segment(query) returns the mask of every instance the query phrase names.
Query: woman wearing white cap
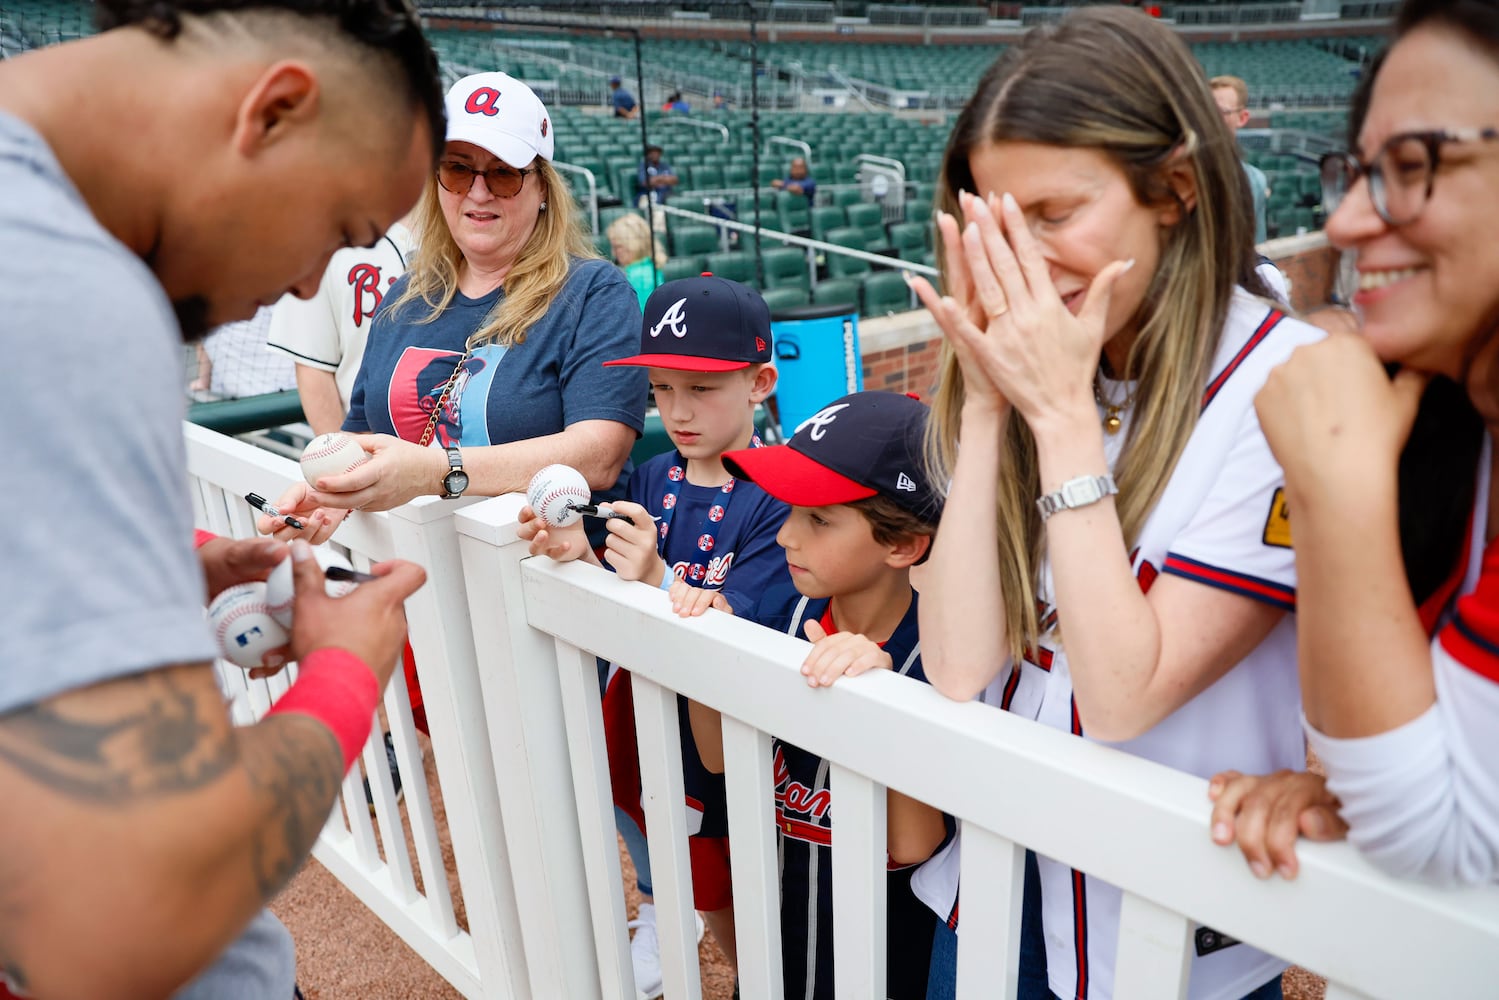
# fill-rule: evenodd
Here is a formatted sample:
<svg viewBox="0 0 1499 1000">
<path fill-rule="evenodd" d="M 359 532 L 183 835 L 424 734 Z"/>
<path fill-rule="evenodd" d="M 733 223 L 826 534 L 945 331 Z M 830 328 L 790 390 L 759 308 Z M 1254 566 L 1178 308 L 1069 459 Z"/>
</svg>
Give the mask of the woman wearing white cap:
<svg viewBox="0 0 1499 1000">
<path fill-rule="evenodd" d="M 483 73 L 460 79 L 447 94 L 447 147 L 412 217 L 419 250 L 374 322 L 343 430 L 372 433 L 360 439 L 372 459 L 343 475 L 323 477 L 315 491 L 293 486 L 279 506 L 301 516 L 318 542 L 352 509 L 390 509 L 421 495 L 493 495 L 522 490 L 538 468 L 558 462 L 579 469 L 602 497 L 620 496 L 629 453 L 643 425 L 647 386 L 642 370 L 603 367 L 602 360 L 633 352 L 639 335 L 640 309 L 628 280 L 588 246 L 566 187 L 552 167 L 553 137 L 548 110 L 527 86 L 503 73 Z"/>
</svg>

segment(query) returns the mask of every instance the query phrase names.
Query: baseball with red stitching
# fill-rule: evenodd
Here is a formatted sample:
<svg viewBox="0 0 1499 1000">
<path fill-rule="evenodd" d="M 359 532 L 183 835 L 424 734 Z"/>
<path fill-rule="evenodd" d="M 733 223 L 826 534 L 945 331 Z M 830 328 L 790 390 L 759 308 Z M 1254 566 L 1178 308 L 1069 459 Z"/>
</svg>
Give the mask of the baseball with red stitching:
<svg viewBox="0 0 1499 1000">
<path fill-rule="evenodd" d="M 308 484 L 316 488 L 318 478 L 340 475 L 367 461 L 369 456 L 354 437 L 347 434 L 335 432 L 317 436 L 310 441 L 300 458 L 302 472 Z"/>
<path fill-rule="evenodd" d="M 266 599 L 266 585 L 258 581 L 229 587 L 216 596 L 208 610 L 209 623 L 223 657 L 245 669 L 260 667 L 265 654 L 271 650 L 289 644 L 288 632 L 271 616 Z"/>
<path fill-rule="evenodd" d="M 584 476 L 577 470 L 563 464 L 554 464 L 541 469 L 533 477 L 527 489 L 527 503 L 544 522 L 553 527 L 565 527 L 577 521 L 582 515 L 573 507 L 590 504 L 591 492 Z"/>
</svg>

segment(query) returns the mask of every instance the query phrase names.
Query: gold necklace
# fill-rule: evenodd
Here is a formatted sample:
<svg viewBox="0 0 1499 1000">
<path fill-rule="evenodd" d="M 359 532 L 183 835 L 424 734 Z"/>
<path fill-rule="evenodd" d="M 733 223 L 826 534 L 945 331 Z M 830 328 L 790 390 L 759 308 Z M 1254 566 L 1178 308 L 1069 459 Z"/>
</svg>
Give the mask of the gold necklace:
<svg viewBox="0 0 1499 1000">
<path fill-rule="evenodd" d="M 1134 391 L 1130 390 L 1123 402 L 1116 404 L 1103 398 L 1097 372 L 1093 384 L 1095 400 L 1104 411 L 1102 422 L 1105 432 L 1110 435 L 1116 434 L 1122 426 L 1121 414 L 1132 406 Z"/>
</svg>

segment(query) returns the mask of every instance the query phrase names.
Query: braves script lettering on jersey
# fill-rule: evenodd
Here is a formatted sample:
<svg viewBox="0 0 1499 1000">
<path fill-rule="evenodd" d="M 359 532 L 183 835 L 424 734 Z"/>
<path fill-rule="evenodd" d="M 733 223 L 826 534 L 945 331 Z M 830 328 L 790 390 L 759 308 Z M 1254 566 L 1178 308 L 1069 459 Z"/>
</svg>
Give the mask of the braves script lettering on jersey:
<svg viewBox="0 0 1499 1000">
<path fill-rule="evenodd" d="M 1499 880 L 1499 706 L 1499 540 L 1485 546 L 1492 446 L 1486 439 L 1481 461 L 1467 555 L 1446 586 L 1423 609 L 1423 619 L 1436 635 L 1431 647 L 1437 703 L 1416 719 L 1392 731 L 1361 739 L 1332 739 L 1308 727 L 1308 735 L 1326 769 L 1329 788 L 1340 797 L 1351 841 L 1381 866 L 1397 874 L 1446 883 L 1482 884 Z"/>
<path fill-rule="evenodd" d="M 385 302 L 386 293 L 404 272 L 413 245 L 410 233 L 397 223 L 372 248 L 354 247 L 337 251 L 330 260 L 316 295 L 305 301 L 288 294 L 273 309 L 267 340 L 270 346 L 292 357 L 299 365 L 334 373 L 341 401 L 346 410 L 363 357 L 371 320 Z"/>
<path fill-rule="evenodd" d="M 773 769 L 781 880 L 781 922 L 785 1000 L 831 1000 L 834 994 L 833 957 L 832 837 L 836 795 L 829 785 L 829 762 L 779 738 L 773 741 Z M 925 997 L 936 917 L 912 893 L 911 880 L 915 867 L 890 867 L 887 885 L 887 996 L 900 999 Z M 788 586 L 767 593 L 750 617 L 762 625 L 803 638 L 806 621 L 816 620 L 830 633 L 836 631 L 827 599 L 810 600 Z M 892 656 L 894 671 L 924 683 L 917 626 L 917 597 L 913 590 L 910 607 L 883 649 Z"/>
<path fill-rule="evenodd" d="M 1284 479 L 1261 433 L 1252 402 L 1269 371 L 1300 345 L 1322 339 L 1323 331 L 1282 316 L 1242 290 L 1235 296 L 1204 395 L 1200 419 L 1163 495 L 1142 530 L 1132 559 L 1140 585 L 1147 589 L 1160 573 L 1174 574 L 1290 610 L 1294 605 L 1294 554 L 1290 548 L 1265 542 L 1266 527 Z M 1226 768 L 1258 773 L 1305 766 L 1293 615 L 1287 615 L 1233 670 L 1138 739 L 1114 745 L 1123 750 L 1205 778 Z M 1048 970 L 1052 992 L 1079 1000 L 1107 1000 L 1112 994 L 1121 894 L 1116 887 L 1042 857 L 1040 865 Z M 1039 590 L 1043 636 L 1036 653 L 986 691 L 982 699 L 1085 738 L 1076 713 L 1066 655 L 1057 635 L 1050 565 L 1045 564 Z M 1245 945 L 1236 945 L 1193 958 L 1189 996 L 1194 1000 L 1234 1000 L 1276 977 L 1287 964 Z M 931 859 L 915 879 L 917 893 L 944 918 L 953 913 L 957 896 L 958 851 L 952 848 Z M 1122 432 L 1104 439 L 1111 472 L 1128 435 Z M 1129 385 L 1104 385 L 1104 398 L 1127 398 Z"/>
</svg>

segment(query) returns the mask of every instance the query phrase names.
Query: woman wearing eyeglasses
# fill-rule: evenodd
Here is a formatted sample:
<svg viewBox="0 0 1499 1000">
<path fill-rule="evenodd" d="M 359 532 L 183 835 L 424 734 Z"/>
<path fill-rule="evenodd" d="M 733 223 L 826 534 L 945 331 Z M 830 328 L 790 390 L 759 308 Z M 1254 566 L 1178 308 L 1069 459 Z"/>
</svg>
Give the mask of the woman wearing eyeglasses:
<svg viewBox="0 0 1499 1000">
<path fill-rule="evenodd" d="M 1322 167 L 1330 240 L 1357 253 L 1363 336 L 1337 336 L 1298 351 L 1271 377 L 1255 404 L 1268 440 L 1285 473 L 1296 546 L 1301 680 L 1307 733 L 1328 777 L 1285 772 L 1261 778 L 1226 773 L 1213 779 L 1215 840 L 1238 843 L 1257 874 L 1294 877 L 1297 833 L 1325 840 L 1346 834 L 1372 861 L 1395 873 L 1441 882 L 1488 883 L 1499 873 L 1499 545 L 1499 497 L 1494 488 L 1494 439 L 1499 431 L 1499 141 L 1499 8 L 1490 0 L 1407 1 L 1398 20 L 1396 40 L 1376 77 L 1354 155 L 1329 157 Z M 1381 362 L 1400 366 L 1392 380 Z"/>
<path fill-rule="evenodd" d="M 388 305 L 376 316 L 342 429 L 372 434 L 360 440 L 372 459 L 342 475 L 323 477 L 315 491 L 295 486 L 277 504 L 306 522 L 315 542 L 327 537 L 350 509 L 391 509 L 419 496 L 495 495 L 524 489 L 537 469 L 558 462 L 579 469 L 600 497 L 621 496 L 630 450 L 643 426 L 647 387 L 643 370 L 604 368 L 602 361 L 636 351 L 641 316 L 634 291 L 618 269 L 597 257 L 582 234 L 568 188 L 551 166 L 554 133 L 547 109 L 528 87 L 501 72 L 464 77 L 447 93 L 447 146 L 412 218 L 418 249 L 408 271 L 386 296 Z M 297 534 L 266 518 L 261 528 Z"/>
</svg>

